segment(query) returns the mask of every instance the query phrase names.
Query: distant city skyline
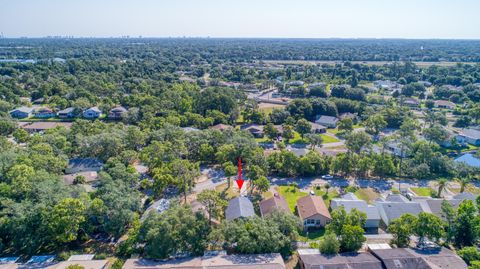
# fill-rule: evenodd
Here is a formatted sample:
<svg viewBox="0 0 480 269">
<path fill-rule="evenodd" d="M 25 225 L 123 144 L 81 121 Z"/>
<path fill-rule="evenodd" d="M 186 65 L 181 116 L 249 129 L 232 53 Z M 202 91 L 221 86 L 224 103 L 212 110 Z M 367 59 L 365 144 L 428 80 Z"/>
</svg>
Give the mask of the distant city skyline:
<svg viewBox="0 0 480 269">
<path fill-rule="evenodd" d="M 227 38 L 231 37 L 248 38 L 395 38 L 418 39 L 480 39 L 480 17 L 477 13 L 480 9 L 480 0 L 405 0 L 399 1 L 377 0 L 299 0 L 295 1 L 279 0 L 245 0 L 241 1 L 221 0 L 86 0 L 79 1 L 65 0 L 0 0 L 0 32 L 5 37 L 34 37 L 57 36 L 92 37 L 120 37 L 124 36 L 139 37 L 198 37 Z"/>
</svg>

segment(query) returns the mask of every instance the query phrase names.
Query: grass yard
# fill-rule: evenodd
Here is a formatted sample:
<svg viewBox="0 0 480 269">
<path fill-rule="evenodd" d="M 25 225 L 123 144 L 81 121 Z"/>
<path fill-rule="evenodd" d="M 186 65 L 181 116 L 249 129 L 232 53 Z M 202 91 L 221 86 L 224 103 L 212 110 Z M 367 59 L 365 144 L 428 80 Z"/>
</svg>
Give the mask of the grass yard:
<svg viewBox="0 0 480 269">
<path fill-rule="evenodd" d="M 303 231 L 299 234 L 298 241 L 304 242 L 313 241 L 317 241 L 321 239 L 324 235 L 325 233 L 325 229 L 319 229 L 319 230 L 307 232 Z"/>
<path fill-rule="evenodd" d="M 228 187 L 227 183 L 225 183 L 218 185 L 215 189 L 216 191 L 224 193 L 226 198 L 229 199 L 235 198 L 235 197 L 239 196 L 239 192 L 238 191 L 234 191 L 232 187 L 228 188 L 226 187 Z M 234 183 L 232 179 L 230 182 L 230 186 L 234 186 L 232 185 L 236 183 L 235 182 Z"/>
<path fill-rule="evenodd" d="M 323 143 L 333 143 L 341 141 L 338 139 L 325 134 L 321 134 L 322 140 L 323 138 Z"/>
<path fill-rule="evenodd" d="M 431 188 L 425 187 L 416 187 L 418 188 L 413 187 L 411 188 L 410 188 L 416 195 L 421 196 L 431 196 L 433 190 Z"/>
<path fill-rule="evenodd" d="M 284 197 L 287 202 L 290 209 L 293 213 L 295 210 L 295 206 L 298 199 L 304 196 L 308 195 L 309 194 L 300 191 L 300 190 L 290 186 L 279 186 L 276 188 L 279 194 Z"/>
<path fill-rule="evenodd" d="M 376 192 L 371 188 L 359 188 L 354 194 L 360 199 L 365 201 L 370 204 L 372 204 L 375 200 L 376 199 L 380 197 L 380 194 Z"/>
<path fill-rule="evenodd" d="M 323 189 L 318 189 L 320 190 L 315 189 L 314 191 L 316 195 L 322 197 L 327 207 L 329 207 L 331 199 L 339 197 L 339 195 L 337 191 L 333 189 L 330 189 L 328 193 L 327 197 L 325 197 L 326 193 L 327 192 Z"/>
</svg>

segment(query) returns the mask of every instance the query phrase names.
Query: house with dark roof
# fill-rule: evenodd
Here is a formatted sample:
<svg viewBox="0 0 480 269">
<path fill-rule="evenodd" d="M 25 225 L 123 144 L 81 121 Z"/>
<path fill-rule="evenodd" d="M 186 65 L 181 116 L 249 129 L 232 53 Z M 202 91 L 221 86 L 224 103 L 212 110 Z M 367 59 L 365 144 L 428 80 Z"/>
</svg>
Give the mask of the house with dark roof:
<svg viewBox="0 0 480 269">
<path fill-rule="evenodd" d="M 434 102 L 434 107 L 439 108 L 450 109 L 454 109 L 456 105 L 453 102 L 444 100 L 437 100 L 435 101 Z"/>
<path fill-rule="evenodd" d="M 253 124 L 245 124 L 247 125 L 243 125 L 239 128 L 242 130 L 245 130 L 249 132 L 256 138 L 260 138 L 264 137 L 264 127 L 263 125 Z"/>
<path fill-rule="evenodd" d="M 461 144 L 465 144 L 466 143 L 477 146 L 480 146 L 480 130 L 472 129 L 470 129 L 466 128 L 468 129 L 464 129 L 456 136 L 456 140 Z"/>
<path fill-rule="evenodd" d="M 14 118 L 27 118 L 31 116 L 34 110 L 34 108 L 33 108 L 22 106 L 10 111 L 9 114 Z"/>
<path fill-rule="evenodd" d="M 370 253 L 342 253 L 334 255 L 328 255 L 322 254 L 316 249 L 298 249 L 299 262 L 300 268 L 305 269 L 348 269 L 352 268 L 357 269 L 383 269 L 382 262 Z"/>
<path fill-rule="evenodd" d="M 275 211 L 279 211 L 291 214 L 291 212 L 285 198 L 277 193 L 275 193 L 273 197 L 264 200 L 259 203 L 260 212 L 262 217 L 268 216 L 270 214 Z"/>
<path fill-rule="evenodd" d="M 233 127 L 229 125 L 223 124 L 220 123 L 220 124 L 215 125 L 210 127 L 210 129 L 218 130 L 223 131 L 231 129 L 233 129 Z"/>
<path fill-rule="evenodd" d="M 468 267 L 464 261 L 453 252 L 443 247 L 436 249 L 415 249 L 407 248 L 385 249 L 370 249 L 371 253 L 380 260 L 386 269 L 440 269 L 444 268 L 459 269 L 467 269 Z"/>
<path fill-rule="evenodd" d="M 424 212 L 422 207 L 420 203 L 408 200 L 407 198 L 399 194 L 390 194 L 387 198 L 378 200 L 376 202 L 376 206 L 383 222 L 388 225 L 394 220 L 401 217 L 403 215 L 408 213 L 417 216 L 419 213 Z"/>
<path fill-rule="evenodd" d="M 304 229 L 307 230 L 311 228 L 318 228 L 325 227 L 331 220 L 331 216 L 326 205 L 321 197 L 314 195 L 309 195 L 299 198 L 296 206 L 298 214 L 302 221 Z"/>
<path fill-rule="evenodd" d="M 118 106 L 113 108 L 109 111 L 108 118 L 114 120 L 119 120 L 123 118 L 128 111 L 127 109 L 122 106 Z"/>
<path fill-rule="evenodd" d="M 95 106 L 87 109 L 83 111 L 83 117 L 87 119 L 96 119 L 100 117 L 102 113 L 102 112 L 99 108 Z"/>
<path fill-rule="evenodd" d="M 98 172 L 102 169 L 104 164 L 99 160 L 95 158 L 77 158 L 75 159 L 70 159 L 68 163 L 68 165 L 65 171 L 66 174 L 73 174 L 83 172 Z"/>
<path fill-rule="evenodd" d="M 364 229 L 378 229 L 381 219 L 378 210 L 376 206 L 369 205 L 366 201 L 360 199 L 352 193 L 347 193 L 340 198 L 336 198 L 331 200 L 330 206 L 333 210 L 343 206 L 345 210 L 348 214 L 354 208 L 361 212 L 365 213 L 367 217 Z"/>
<path fill-rule="evenodd" d="M 75 109 L 74 107 L 70 107 L 65 109 L 64 109 L 57 112 L 57 116 L 60 118 L 74 118 L 76 116 Z"/>
<path fill-rule="evenodd" d="M 252 203 L 248 198 L 243 196 L 240 196 L 230 200 L 226 210 L 225 213 L 225 217 L 227 221 L 236 220 L 234 219 L 242 218 L 246 218 L 255 216 L 254 208 Z"/>
<path fill-rule="evenodd" d="M 337 117 L 323 115 L 319 115 L 316 120 L 315 123 L 325 126 L 329 128 L 336 128 L 337 124 L 339 120 Z"/>
<path fill-rule="evenodd" d="M 53 129 L 57 127 L 63 127 L 68 129 L 72 127 L 72 123 L 68 122 L 41 122 L 37 121 L 39 122 L 32 122 L 23 125 L 20 127 L 30 133 L 43 132 L 47 130 Z"/>
</svg>

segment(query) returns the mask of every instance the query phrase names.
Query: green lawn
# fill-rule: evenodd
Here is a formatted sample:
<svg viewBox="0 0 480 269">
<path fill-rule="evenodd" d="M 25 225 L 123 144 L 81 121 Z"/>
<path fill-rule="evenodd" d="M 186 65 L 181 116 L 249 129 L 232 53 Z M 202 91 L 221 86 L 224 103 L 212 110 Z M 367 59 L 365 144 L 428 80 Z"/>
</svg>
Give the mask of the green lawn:
<svg viewBox="0 0 480 269">
<path fill-rule="evenodd" d="M 288 204 L 291 211 L 294 212 L 295 210 L 295 206 L 298 199 L 302 197 L 307 195 L 307 193 L 301 192 L 298 188 L 296 189 L 292 188 L 294 187 L 287 186 L 279 186 L 278 185 L 277 190 L 281 196 L 283 196 L 286 200 Z"/>
<path fill-rule="evenodd" d="M 339 195 L 337 191 L 333 189 L 330 189 L 327 196 L 324 195 L 326 195 L 326 191 L 324 189 L 320 189 L 320 190 L 315 189 L 314 191 L 316 195 L 322 197 L 327 207 L 329 207 L 331 199 L 339 197 Z"/>
<path fill-rule="evenodd" d="M 372 204 L 374 200 L 380 197 L 380 194 L 374 191 L 373 189 L 369 188 L 359 188 L 354 194 L 360 199 L 365 201 L 370 204 Z"/>
<path fill-rule="evenodd" d="M 340 132 L 338 129 L 339 128 L 333 128 L 335 129 L 330 128 L 326 130 L 328 131 L 326 132 L 328 132 L 335 135 Z"/>
<path fill-rule="evenodd" d="M 410 188 L 413 192 L 419 196 L 431 196 L 433 190 L 431 188 L 427 187 L 420 187 L 416 188 L 412 187 L 413 188 Z"/>
<path fill-rule="evenodd" d="M 325 233 L 325 229 L 321 228 L 323 229 L 321 229 L 314 231 L 307 232 L 303 231 L 299 234 L 298 241 L 304 242 L 313 241 L 317 241 L 321 239 L 324 235 Z"/>
<path fill-rule="evenodd" d="M 338 139 L 325 134 L 321 134 L 322 140 L 323 138 L 323 143 L 330 143 L 339 142 L 340 140 Z"/>
</svg>

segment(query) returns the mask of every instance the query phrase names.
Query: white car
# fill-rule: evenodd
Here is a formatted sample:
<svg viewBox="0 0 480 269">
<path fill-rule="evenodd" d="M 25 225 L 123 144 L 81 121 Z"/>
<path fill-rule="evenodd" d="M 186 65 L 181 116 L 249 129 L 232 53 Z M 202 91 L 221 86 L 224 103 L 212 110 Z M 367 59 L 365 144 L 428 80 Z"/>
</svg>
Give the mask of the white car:
<svg viewBox="0 0 480 269">
<path fill-rule="evenodd" d="M 324 179 L 328 179 L 326 180 L 333 179 L 333 176 L 328 174 L 326 175 L 324 175 L 320 178 Z"/>
</svg>

